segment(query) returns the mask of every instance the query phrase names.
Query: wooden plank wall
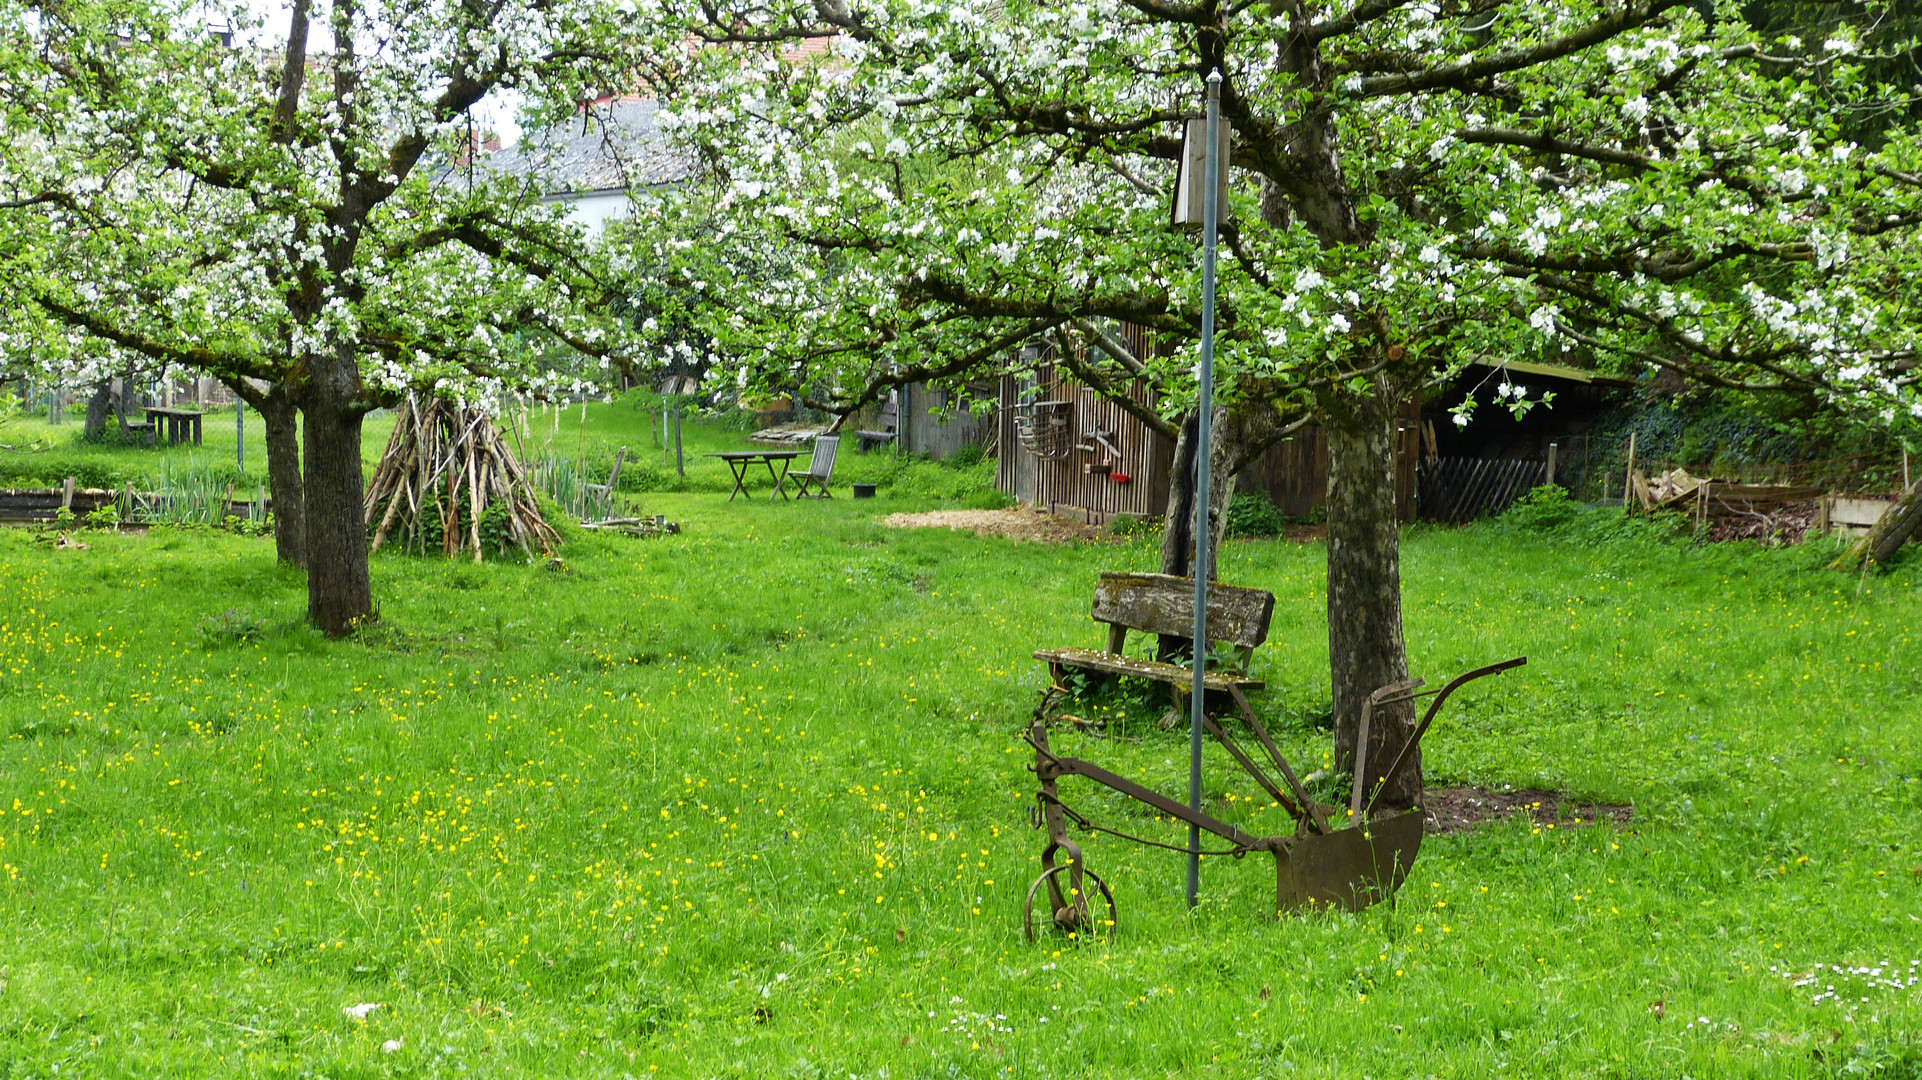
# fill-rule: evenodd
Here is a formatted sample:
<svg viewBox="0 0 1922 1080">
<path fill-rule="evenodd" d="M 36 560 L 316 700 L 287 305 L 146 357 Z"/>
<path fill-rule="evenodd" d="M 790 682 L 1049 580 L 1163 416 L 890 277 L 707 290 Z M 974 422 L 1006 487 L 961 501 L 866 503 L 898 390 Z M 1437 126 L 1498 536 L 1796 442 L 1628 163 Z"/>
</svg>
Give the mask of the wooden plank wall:
<svg viewBox="0 0 1922 1080">
<path fill-rule="evenodd" d="M 1319 426 L 1305 429 L 1273 446 L 1260 457 L 1242 470 L 1237 479 L 1237 491 L 1258 491 L 1266 494 L 1281 512 L 1293 517 L 1304 517 L 1325 500 L 1328 460 L 1325 438 Z"/>
<path fill-rule="evenodd" d="M 962 407 L 944 421 L 941 410 L 955 400 L 953 392 L 917 383 L 904 386 L 898 390 L 899 404 L 897 414 L 898 441 L 906 452 L 927 454 L 938 460 L 947 460 L 968 443 L 986 445 L 990 441 L 995 421 L 990 417 L 978 416 Z M 979 393 L 978 389 L 971 386 L 970 393 Z"/>
<path fill-rule="evenodd" d="M 1237 481 L 1237 491 L 1258 491 L 1267 495 L 1280 511 L 1293 517 L 1305 517 L 1326 500 L 1328 455 L 1325 435 L 1319 427 L 1309 427 L 1276 444 L 1242 470 Z M 1398 422 L 1396 484 L 1397 513 L 1400 521 L 1413 521 L 1418 511 L 1418 484 L 1420 400 L 1412 399 L 1403 406 Z"/>
<path fill-rule="evenodd" d="M 1015 424 L 1020 400 L 1018 381 L 1013 378 L 1003 378 L 998 416 L 997 489 L 1030 503 L 1068 513 L 1080 513 L 1100 522 L 1118 515 L 1154 516 L 1165 510 L 1173 446 L 1124 410 L 1047 364 L 1037 371 L 1040 388 L 1037 400 L 1070 401 L 1070 429 L 1076 443 L 1090 443 L 1095 429 L 1110 433 L 1108 440 L 1120 451 L 1112 470 L 1130 476 L 1129 483 L 1115 483 L 1109 474 L 1087 472 L 1085 465 L 1108 457 L 1106 450 L 1075 451 L 1065 460 L 1038 458 L 1021 445 Z M 1145 391 L 1136 390 L 1137 400 L 1145 400 Z"/>
<path fill-rule="evenodd" d="M 1071 429 L 1076 441 L 1085 443 L 1094 428 L 1117 433 L 1113 441 L 1122 452 L 1114 468 L 1131 476 L 1130 484 L 1115 484 L 1106 475 L 1086 473 L 1083 465 L 1105 455 L 1076 452 L 1065 462 L 1036 457 L 1020 445 L 1015 423 L 1020 396 L 1019 382 L 1011 377 L 1002 378 L 996 422 L 998 448 L 996 488 L 1028 504 L 1084 511 L 1102 520 L 1117 514 L 1157 516 L 1165 512 L 1174 442 L 1156 434 L 1129 414 L 1046 363 L 1036 371 L 1041 389 L 1035 400 L 1070 400 L 1073 404 Z M 1325 501 L 1328 457 L 1325 438 L 1319 428 L 1309 428 L 1272 447 L 1237 476 L 1237 490 L 1262 491 L 1287 515 L 1304 517 Z M 1401 521 L 1413 521 L 1417 512 L 1417 466 L 1420 456 L 1420 400 L 1415 396 L 1403 405 L 1398 421 L 1397 510 Z M 1123 323 L 1121 335 L 1135 356 L 1149 356 L 1154 349 L 1145 328 Z M 1136 401 L 1148 402 L 1146 391 L 1137 386 L 1133 391 Z"/>
</svg>

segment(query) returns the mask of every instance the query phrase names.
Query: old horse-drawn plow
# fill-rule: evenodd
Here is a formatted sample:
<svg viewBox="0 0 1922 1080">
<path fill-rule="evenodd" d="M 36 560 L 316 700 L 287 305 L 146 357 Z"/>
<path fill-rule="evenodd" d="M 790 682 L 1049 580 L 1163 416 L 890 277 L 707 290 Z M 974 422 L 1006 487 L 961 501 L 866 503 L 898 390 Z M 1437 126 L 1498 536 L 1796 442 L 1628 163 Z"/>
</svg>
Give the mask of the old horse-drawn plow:
<svg viewBox="0 0 1922 1080">
<path fill-rule="evenodd" d="M 1024 737 L 1037 754 L 1032 768 L 1040 785 L 1030 824 L 1048 832 L 1042 872 L 1028 890 L 1023 922 L 1030 941 L 1036 932 L 1036 899 L 1046 902 L 1040 919 L 1074 935 L 1114 930 L 1118 918 L 1112 891 L 1086 864 L 1081 847 L 1068 837 L 1067 824 L 1147 845 L 1186 853 L 1187 847 L 1163 843 L 1097 825 L 1062 801 L 1056 785 L 1062 777 L 1079 776 L 1095 781 L 1226 842 L 1227 847 L 1203 853 L 1241 857 L 1251 852 L 1272 853 L 1277 870 L 1277 910 L 1322 906 L 1356 910 L 1390 896 L 1404 880 L 1421 846 L 1424 814 L 1420 808 L 1375 816 L 1375 801 L 1409 762 L 1445 700 L 1465 683 L 1527 663 L 1522 656 L 1465 672 L 1437 689 L 1421 690 L 1422 680 L 1380 688 L 1364 702 L 1348 808 L 1319 803 L 1306 790 L 1241 692 L 1246 680 L 1220 680 L 1253 739 L 1281 779 L 1279 784 L 1215 717 L 1203 717 L 1204 729 L 1297 823 L 1293 836 L 1256 836 L 1090 762 L 1054 753 L 1048 740 L 1047 717 L 1065 691 L 1058 678 L 1045 692 Z M 1365 790 L 1370 722 L 1377 709 L 1430 696 L 1434 697 L 1418 725 L 1370 790 Z M 1214 690 L 1217 677 L 1208 672 L 1206 686 Z M 1090 905 L 1096 893 L 1105 913 Z"/>
</svg>

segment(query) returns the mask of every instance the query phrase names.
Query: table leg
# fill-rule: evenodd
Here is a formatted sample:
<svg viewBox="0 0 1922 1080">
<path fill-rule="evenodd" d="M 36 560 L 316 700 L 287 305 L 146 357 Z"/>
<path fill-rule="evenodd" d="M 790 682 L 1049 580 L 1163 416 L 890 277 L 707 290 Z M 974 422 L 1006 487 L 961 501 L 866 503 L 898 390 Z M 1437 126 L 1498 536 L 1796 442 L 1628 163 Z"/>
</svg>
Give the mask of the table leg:
<svg viewBox="0 0 1922 1080">
<path fill-rule="evenodd" d="M 771 477 L 774 481 L 774 491 L 770 496 L 770 502 L 777 496 L 788 502 L 790 498 L 784 490 L 784 485 L 789 459 L 780 459 L 782 467 L 778 475 L 775 470 L 775 459 L 769 457 L 766 462 Z"/>
<path fill-rule="evenodd" d="M 731 459 L 726 459 L 735 480 L 734 489 L 728 501 L 732 502 L 737 495 L 745 495 L 744 478 L 748 462 Z"/>
</svg>

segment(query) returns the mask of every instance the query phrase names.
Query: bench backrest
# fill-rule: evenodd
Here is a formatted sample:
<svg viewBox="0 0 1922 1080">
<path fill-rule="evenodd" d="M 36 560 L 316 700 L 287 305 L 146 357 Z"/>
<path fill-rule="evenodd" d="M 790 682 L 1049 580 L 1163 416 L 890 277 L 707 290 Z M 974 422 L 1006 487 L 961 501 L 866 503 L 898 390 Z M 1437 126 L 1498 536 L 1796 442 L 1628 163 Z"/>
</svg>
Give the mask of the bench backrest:
<svg viewBox="0 0 1922 1080">
<path fill-rule="evenodd" d="M 1104 572 L 1096 586 L 1091 615 L 1120 633 L 1111 633 L 1111 642 L 1130 630 L 1185 638 L 1192 634 L 1194 614 L 1194 579 L 1161 574 Z M 1262 590 L 1209 583 L 1207 634 L 1210 643 L 1228 642 L 1246 651 L 1265 642 L 1274 606 L 1274 595 Z"/>
<path fill-rule="evenodd" d="M 880 414 L 880 424 L 883 429 L 892 432 L 896 430 L 898 413 L 896 402 L 890 398 L 884 404 Z"/>
</svg>

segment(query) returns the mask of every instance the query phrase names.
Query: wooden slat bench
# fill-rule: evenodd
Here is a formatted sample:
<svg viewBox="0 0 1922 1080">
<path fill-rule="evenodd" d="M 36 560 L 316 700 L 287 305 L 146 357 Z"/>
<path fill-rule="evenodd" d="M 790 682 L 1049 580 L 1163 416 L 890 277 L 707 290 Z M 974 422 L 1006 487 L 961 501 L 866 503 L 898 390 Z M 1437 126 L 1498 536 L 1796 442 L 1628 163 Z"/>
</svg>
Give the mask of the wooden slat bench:
<svg viewBox="0 0 1922 1080">
<path fill-rule="evenodd" d="M 1095 591 L 1090 617 L 1109 626 L 1107 650 L 1076 648 L 1037 650 L 1033 657 L 1047 662 L 1058 685 L 1066 668 L 1078 669 L 1103 675 L 1133 677 L 1164 683 L 1182 692 L 1190 691 L 1192 675 L 1188 666 L 1125 656 L 1123 651 L 1129 631 L 1186 638 L 1193 633 L 1194 579 L 1160 574 L 1103 572 Z M 1234 646 L 1239 660 L 1234 670 L 1204 671 L 1203 688 L 1239 696 L 1245 691 L 1264 689 L 1264 682 L 1246 676 L 1254 648 L 1265 642 L 1274 606 L 1273 594 L 1261 590 L 1211 583 L 1208 592 L 1208 645 L 1226 643 Z"/>
<path fill-rule="evenodd" d="M 898 415 L 896 403 L 890 399 L 884 405 L 880 414 L 881 430 L 859 430 L 855 432 L 859 452 L 865 454 L 875 446 L 893 443 L 896 439 L 898 424 Z"/>
</svg>

